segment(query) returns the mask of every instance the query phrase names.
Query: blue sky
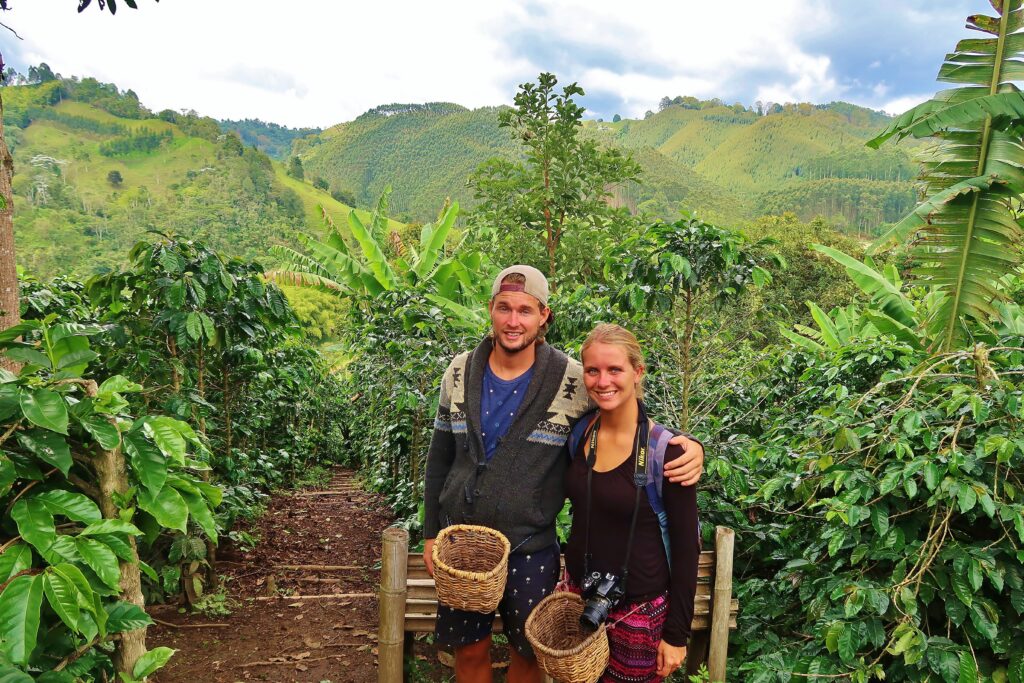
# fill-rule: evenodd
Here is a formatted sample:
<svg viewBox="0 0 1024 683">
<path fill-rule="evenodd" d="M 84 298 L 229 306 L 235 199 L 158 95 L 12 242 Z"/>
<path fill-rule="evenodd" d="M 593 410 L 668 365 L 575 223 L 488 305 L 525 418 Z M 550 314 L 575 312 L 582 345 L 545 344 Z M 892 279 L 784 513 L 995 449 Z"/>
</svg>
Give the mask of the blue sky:
<svg viewBox="0 0 1024 683">
<path fill-rule="evenodd" d="M 562 82 L 578 81 L 588 94 L 584 101 L 592 117 L 641 116 L 663 96 L 688 95 L 741 103 L 842 100 L 897 113 L 930 96 L 939 87 L 934 80 L 944 55 L 971 32 L 963 28 L 967 14 L 992 12 L 984 0 L 738 0 L 734 2 L 585 0 L 482 2 L 271 2 L 267 0 L 139 0 L 139 10 L 122 9 L 115 17 L 92 7 L 78 16 L 74 0 L 12 0 L 13 9 L 0 17 L 25 39 L 20 41 L 7 32 L 0 33 L 0 47 L 7 62 L 22 71 L 43 60 L 64 75 L 92 76 L 132 89 L 153 109 L 191 109 L 220 118 L 256 117 L 293 126 L 326 126 L 350 119 L 380 103 L 450 101 L 473 107 L 510 103 L 518 83 L 535 78 L 540 71 L 554 71 Z"/>
</svg>

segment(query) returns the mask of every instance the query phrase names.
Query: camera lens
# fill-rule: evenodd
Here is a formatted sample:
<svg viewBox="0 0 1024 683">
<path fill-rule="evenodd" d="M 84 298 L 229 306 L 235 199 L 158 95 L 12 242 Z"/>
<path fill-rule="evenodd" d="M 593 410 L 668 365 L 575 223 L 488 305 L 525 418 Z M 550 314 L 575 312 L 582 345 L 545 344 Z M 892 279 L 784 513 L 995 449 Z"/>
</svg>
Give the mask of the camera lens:
<svg viewBox="0 0 1024 683">
<path fill-rule="evenodd" d="M 586 631 L 595 631 L 607 619 L 609 610 L 611 606 L 609 601 L 600 597 L 596 597 L 586 602 L 579 620 L 581 625 Z"/>
</svg>

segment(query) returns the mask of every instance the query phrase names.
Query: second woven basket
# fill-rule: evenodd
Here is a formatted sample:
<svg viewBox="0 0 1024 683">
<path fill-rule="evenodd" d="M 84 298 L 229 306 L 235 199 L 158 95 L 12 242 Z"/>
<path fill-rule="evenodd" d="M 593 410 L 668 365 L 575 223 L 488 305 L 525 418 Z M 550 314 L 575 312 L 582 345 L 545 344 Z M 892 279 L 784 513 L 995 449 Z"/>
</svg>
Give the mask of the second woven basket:
<svg viewBox="0 0 1024 683">
<path fill-rule="evenodd" d="M 454 525 L 441 530 L 436 539 L 433 549 L 434 576 L 438 599 L 441 604 L 460 610 L 487 613 L 494 612 L 502 598 L 507 577 L 510 543 L 502 533 L 491 528 L 473 525 Z"/>
<path fill-rule="evenodd" d="M 583 629 L 579 620 L 584 607 L 584 601 L 580 596 L 569 592 L 555 592 L 543 599 L 528 617 L 526 624 L 526 635 L 543 670 L 561 683 L 596 683 L 606 669 L 609 661 L 609 644 L 604 623 L 595 631 L 590 632 Z"/>
</svg>

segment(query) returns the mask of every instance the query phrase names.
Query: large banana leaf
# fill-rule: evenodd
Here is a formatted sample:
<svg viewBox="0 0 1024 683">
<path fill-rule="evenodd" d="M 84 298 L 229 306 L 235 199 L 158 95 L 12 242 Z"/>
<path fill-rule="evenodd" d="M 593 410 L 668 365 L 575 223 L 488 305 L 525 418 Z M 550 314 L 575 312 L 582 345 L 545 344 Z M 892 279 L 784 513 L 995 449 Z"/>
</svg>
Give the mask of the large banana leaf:
<svg viewBox="0 0 1024 683">
<path fill-rule="evenodd" d="M 874 248 L 913 235 L 914 276 L 924 284 L 934 286 L 943 296 L 927 320 L 927 330 L 934 346 L 946 350 L 965 335 L 967 317 L 984 322 L 998 314 L 993 304 L 1001 295 L 997 283 L 1000 277 L 1021 264 L 1021 230 L 1013 216 L 1011 202 L 1024 192 L 1024 148 L 1016 129 L 1024 123 L 1024 98 L 1013 81 L 1024 79 L 1024 14 L 1021 0 L 992 0 L 999 16 L 969 16 L 967 25 L 992 37 L 960 41 L 940 69 L 938 80 L 963 86 L 939 92 L 935 97 L 900 116 L 868 145 L 875 147 L 892 138 L 932 136 L 938 143 L 921 158 L 926 200 L 876 242 Z"/>
<path fill-rule="evenodd" d="M 436 224 L 429 224 L 424 226 L 421 232 L 421 247 L 414 268 L 415 275 L 424 280 L 435 266 L 438 257 L 449 233 L 454 224 L 459 212 L 459 206 L 457 202 L 450 206 Z"/>
<path fill-rule="evenodd" d="M 864 293 L 871 297 L 872 301 L 879 306 L 886 315 L 905 327 L 913 327 L 915 323 L 915 312 L 913 306 L 902 293 L 897 285 L 886 278 L 884 274 L 838 250 L 815 243 L 812 248 L 828 256 L 845 267 L 847 274 Z"/>
<path fill-rule="evenodd" d="M 366 263 L 366 267 L 373 273 L 374 277 L 383 289 L 394 290 L 398 278 L 387 259 L 379 244 L 354 211 L 348 214 L 348 223 L 351 231 L 359 245 Z"/>
</svg>

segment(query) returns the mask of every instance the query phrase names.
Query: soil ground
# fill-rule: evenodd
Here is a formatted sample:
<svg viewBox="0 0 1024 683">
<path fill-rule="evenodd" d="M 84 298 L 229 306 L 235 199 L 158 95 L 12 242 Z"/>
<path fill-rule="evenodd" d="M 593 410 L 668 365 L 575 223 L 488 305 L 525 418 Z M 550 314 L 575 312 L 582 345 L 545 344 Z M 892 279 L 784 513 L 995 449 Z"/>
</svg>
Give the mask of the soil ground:
<svg viewBox="0 0 1024 683">
<path fill-rule="evenodd" d="M 229 616 L 182 615 L 176 605 L 152 606 L 150 612 L 159 625 L 151 628 L 147 643 L 150 647 L 165 645 L 179 650 L 167 667 L 150 679 L 158 683 L 234 683 L 242 681 L 272 681 L 276 683 L 369 683 L 376 680 L 377 591 L 382 530 L 394 519 L 390 510 L 374 495 L 360 490 L 350 472 L 337 470 L 327 488 L 276 495 L 270 500 L 267 512 L 249 532 L 261 539 L 253 550 L 245 554 L 225 543 L 218 556 L 218 572 L 226 578 L 226 590 L 232 610 Z M 346 569 L 286 569 L 285 565 L 334 565 Z M 435 681 L 445 674 L 423 672 Z M 340 596 L 300 599 L 293 596 Z"/>
</svg>

